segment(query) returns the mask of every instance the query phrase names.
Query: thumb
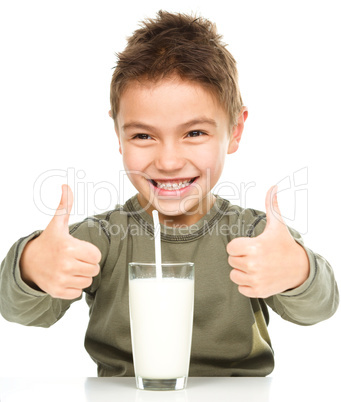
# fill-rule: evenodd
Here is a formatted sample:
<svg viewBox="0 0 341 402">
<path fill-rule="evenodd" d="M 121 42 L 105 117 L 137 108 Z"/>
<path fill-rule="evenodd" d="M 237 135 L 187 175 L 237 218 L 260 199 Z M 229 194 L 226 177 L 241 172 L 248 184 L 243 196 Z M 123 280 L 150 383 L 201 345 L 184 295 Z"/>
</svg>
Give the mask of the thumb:
<svg viewBox="0 0 341 402">
<path fill-rule="evenodd" d="M 65 231 L 68 233 L 69 218 L 73 204 L 73 193 L 70 187 L 65 183 L 62 187 L 62 194 L 60 202 L 55 214 L 49 225 L 50 228 L 51 226 L 55 229 L 61 231 Z"/>
<path fill-rule="evenodd" d="M 283 219 L 279 208 L 277 196 L 278 186 L 276 185 L 270 188 L 267 193 L 266 198 L 265 204 L 266 210 L 266 216 L 267 220 L 266 229 L 270 227 L 277 227 L 281 225 L 285 224 Z"/>
</svg>

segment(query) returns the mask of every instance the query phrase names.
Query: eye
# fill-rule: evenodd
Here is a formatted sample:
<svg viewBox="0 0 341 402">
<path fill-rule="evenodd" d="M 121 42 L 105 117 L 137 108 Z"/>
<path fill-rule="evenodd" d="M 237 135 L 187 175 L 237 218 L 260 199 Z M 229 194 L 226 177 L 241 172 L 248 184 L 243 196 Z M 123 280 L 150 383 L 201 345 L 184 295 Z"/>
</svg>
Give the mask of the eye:
<svg viewBox="0 0 341 402">
<path fill-rule="evenodd" d="M 192 138 L 193 137 L 197 137 L 201 136 L 206 135 L 206 133 L 202 131 L 198 130 L 193 130 L 195 131 L 190 131 L 187 135 L 187 136 Z"/>
<path fill-rule="evenodd" d="M 145 134 L 135 134 L 137 135 L 133 136 L 133 139 L 139 139 L 144 140 L 151 139 L 151 137 L 149 135 Z"/>
</svg>

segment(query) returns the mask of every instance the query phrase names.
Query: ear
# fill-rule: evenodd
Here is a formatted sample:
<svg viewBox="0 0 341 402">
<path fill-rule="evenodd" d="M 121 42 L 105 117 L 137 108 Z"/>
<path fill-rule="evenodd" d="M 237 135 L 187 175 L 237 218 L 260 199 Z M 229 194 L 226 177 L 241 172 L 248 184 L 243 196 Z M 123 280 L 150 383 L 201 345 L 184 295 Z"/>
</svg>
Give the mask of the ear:
<svg viewBox="0 0 341 402">
<path fill-rule="evenodd" d="M 115 123 L 115 132 L 117 136 L 119 143 L 119 151 L 122 156 L 122 150 L 120 138 L 119 132 L 116 122 Z"/>
<path fill-rule="evenodd" d="M 120 138 L 119 130 L 118 126 L 117 119 L 114 120 L 114 125 L 115 133 L 116 133 L 119 144 L 119 151 L 122 156 L 122 148 Z M 111 118 L 112 118 L 112 111 L 110 110 L 109 109 L 108 113 Z"/>
<path fill-rule="evenodd" d="M 244 129 L 244 123 L 246 120 L 248 116 L 248 111 L 247 107 L 243 106 L 240 113 L 238 120 L 237 125 L 234 126 L 232 132 L 230 136 L 230 140 L 227 153 L 231 154 L 237 151 L 239 147 L 239 143 Z"/>
</svg>

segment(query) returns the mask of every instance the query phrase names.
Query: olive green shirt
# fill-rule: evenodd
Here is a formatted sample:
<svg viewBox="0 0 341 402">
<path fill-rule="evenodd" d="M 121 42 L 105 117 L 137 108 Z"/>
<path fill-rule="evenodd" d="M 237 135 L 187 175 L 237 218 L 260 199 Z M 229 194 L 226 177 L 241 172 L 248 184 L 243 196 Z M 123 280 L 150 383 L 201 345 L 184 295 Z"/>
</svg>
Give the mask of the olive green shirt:
<svg viewBox="0 0 341 402">
<path fill-rule="evenodd" d="M 243 236 L 253 237 L 262 233 L 266 224 L 266 215 L 262 212 L 233 205 L 228 201 L 218 197 L 215 204 L 207 214 L 194 225 L 175 228 L 161 225 L 162 258 L 164 262 L 190 261 L 195 263 L 195 297 L 193 334 L 189 376 L 267 376 L 274 368 L 274 355 L 267 328 L 269 320 L 267 305 L 286 320 L 302 325 L 310 325 L 329 318 L 337 309 L 339 297 L 332 269 L 324 258 L 305 247 L 299 234 L 289 227 L 290 232 L 297 242 L 305 248 L 310 261 L 310 276 L 300 287 L 265 299 L 249 298 L 240 294 L 237 285 L 231 281 L 226 246 L 233 238 Z M 152 218 L 141 207 L 135 195 L 122 206 L 106 213 L 87 218 L 81 222 L 70 226 L 70 234 L 77 238 L 91 242 L 99 248 L 102 254 L 100 273 L 95 277 L 91 286 L 84 290 L 90 313 L 89 322 L 85 337 L 85 347 L 93 360 L 97 363 L 99 376 L 134 376 L 129 318 L 128 291 L 128 263 L 133 261 L 144 262 L 154 262 L 154 234 Z M 53 298 L 44 292 L 32 289 L 21 279 L 19 263 L 22 252 L 27 242 L 39 235 L 42 231 L 38 231 L 20 239 L 11 248 L 1 265 L 0 276 L 0 312 L 7 320 L 27 325 L 49 327 L 61 318 L 75 300 L 70 301 Z"/>
</svg>

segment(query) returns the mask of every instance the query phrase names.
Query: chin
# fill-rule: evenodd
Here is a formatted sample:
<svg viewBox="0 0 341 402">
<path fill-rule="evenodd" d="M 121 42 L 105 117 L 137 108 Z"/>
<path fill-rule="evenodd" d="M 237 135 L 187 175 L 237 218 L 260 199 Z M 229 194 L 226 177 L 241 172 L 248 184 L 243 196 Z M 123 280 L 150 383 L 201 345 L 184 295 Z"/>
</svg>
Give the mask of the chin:
<svg viewBox="0 0 341 402">
<path fill-rule="evenodd" d="M 161 201 L 162 202 L 159 201 L 157 205 L 155 205 L 156 209 L 161 213 L 164 215 L 174 217 L 184 215 L 193 215 L 198 213 L 201 206 L 197 203 L 194 204 L 196 205 L 182 205 L 178 203 L 176 204 L 178 205 L 166 205 Z"/>
</svg>

